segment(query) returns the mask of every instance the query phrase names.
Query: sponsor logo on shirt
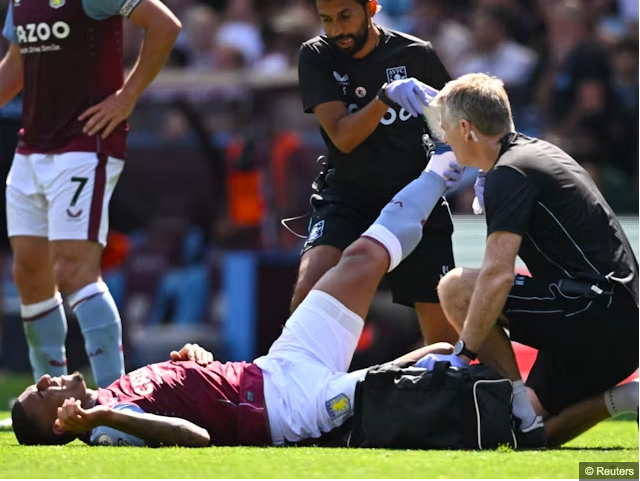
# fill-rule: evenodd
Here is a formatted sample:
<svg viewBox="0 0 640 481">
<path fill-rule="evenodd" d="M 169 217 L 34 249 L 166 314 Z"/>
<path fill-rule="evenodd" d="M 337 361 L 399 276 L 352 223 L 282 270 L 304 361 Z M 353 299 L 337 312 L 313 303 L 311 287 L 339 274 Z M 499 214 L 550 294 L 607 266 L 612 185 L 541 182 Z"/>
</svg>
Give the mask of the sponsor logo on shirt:
<svg viewBox="0 0 640 481">
<path fill-rule="evenodd" d="M 51 25 L 43 22 L 37 24 L 33 23 L 15 26 L 15 32 L 20 45 L 35 43 L 44 42 L 51 40 L 65 40 L 71 33 L 69 24 L 59 20 Z M 51 44 L 37 46 L 27 45 L 21 48 L 21 53 L 24 54 L 49 52 L 62 50 L 62 47 L 56 43 L 49 43 Z"/>
<path fill-rule="evenodd" d="M 398 80 L 408 79 L 407 71 L 405 66 L 400 66 L 386 69 L 388 83 Z"/>
<path fill-rule="evenodd" d="M 120 10 L 119 12 L 121 16 L 125 17 L 129 17 L 130 15 L 133 11 L 138 5 L 141 1 L 142 0 L 126 0 L 122 5 Z"/>
<path fill-rule="evenodd" d="M 334 70 L 333 75 L 337 82 L 342 86 L 348 86 L 349 84 L 349 78 L 348 74 L 341 75 L 337 72 L 335 71 Z"/>
<path fill-rule="evenodd" d="M 398 119 L 403 122 L 404 122 L 412 118 L 411 114 L 402 107 L 399 112 L 395 112 L 397 111 L 391 107 L 389 107 L 386 114 L 384 116 L 380 121 L 381 124 L 387 126 L 392 124 Z M 347 105 L 347 110 L 350 114 L 355 112 L 359 110 L 359 106 L 357 104 L 353 103 Z"/>
</svg>

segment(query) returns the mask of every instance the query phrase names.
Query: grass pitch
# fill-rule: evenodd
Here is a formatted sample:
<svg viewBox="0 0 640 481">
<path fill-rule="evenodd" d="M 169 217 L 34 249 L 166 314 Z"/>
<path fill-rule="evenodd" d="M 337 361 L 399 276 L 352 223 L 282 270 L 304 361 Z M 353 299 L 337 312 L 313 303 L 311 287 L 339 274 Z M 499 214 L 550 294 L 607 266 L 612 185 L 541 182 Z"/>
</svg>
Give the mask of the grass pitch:
<svg viewBox="0 0 640 481">
<path fill-rule="evenodd" d="M 483 452 L 360 450 L 352 449 L 294 448 L 213 448 L 201 449 L 171 448 L 154 449 L 140 448 L 88 447 L 77 441 L 67 446 L 55 447 L 19 447 L 12 433 L 0 433 L 0 477 L 7 478 L 289 478 L 578 478 L 578 462 L 612 461 L 638 461 L 638 429 L 635 422 L 614 421 L 603 423 L 561 449 L 536 452 L 487 451 Z M 0 413 L 1 418 L 8 413 Z"/>
<path fill-rule="evenodd" d="M 578 478 L 578 462 L 638 462 L 638 427 L 634 421 L 606 421 L 561 449 L 535 452 L 516 452 L 505 450 L 476 452 L 434 451 L 401 451 L 311 448 L 213 448 L 201 449 L 171 448 L 156 449 L 138 448 L 88 447 L 77 441 L 67 446 L 55 447 L 20 447 L 12 433 L 0 433 L 0 478 L 288 478 L 531 478 Z M 7 406 L 6 399 L 17 394 L 30 382 L 28 378 L 0 377 L 0 406 Z M 0 412 L 0 419 L 10 416 L 8 412 Z"/>
</svg>

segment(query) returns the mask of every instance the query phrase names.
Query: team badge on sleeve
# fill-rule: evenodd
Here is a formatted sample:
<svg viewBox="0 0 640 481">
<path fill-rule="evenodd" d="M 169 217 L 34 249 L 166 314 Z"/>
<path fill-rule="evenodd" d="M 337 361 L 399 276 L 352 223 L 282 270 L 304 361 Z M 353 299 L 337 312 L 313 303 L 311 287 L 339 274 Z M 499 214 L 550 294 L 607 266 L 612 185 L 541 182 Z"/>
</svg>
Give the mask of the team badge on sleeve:
<svg viewBox="0 0 640 481">
<path fill-rule="evenodd" d="M 328 413 L 331 419 L 334 420 L 350 412 L 351 412 L 351 403 L 348 397 L 344 394 L 339 394 L 325 403 Z"/>
<path fill-rule="evenodd" d="M 62 7 L 66 4 L 66 0 L 49 0 L 49 6 L 55 9 L 58 9 Z"/>
<path fill-rule="evenodd" d="M 407 71 L 405 66 L 395 67 L 386 69 L 387 79 L 388 83 L 398 80 L 408 79 Z"/>
</svg>

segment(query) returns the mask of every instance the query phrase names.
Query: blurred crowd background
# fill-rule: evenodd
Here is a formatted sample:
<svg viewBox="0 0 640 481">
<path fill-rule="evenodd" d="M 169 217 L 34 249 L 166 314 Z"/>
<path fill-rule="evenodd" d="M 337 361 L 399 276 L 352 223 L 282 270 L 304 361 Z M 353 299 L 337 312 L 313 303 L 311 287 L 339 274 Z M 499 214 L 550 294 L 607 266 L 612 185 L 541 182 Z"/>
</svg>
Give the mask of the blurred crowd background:
<svg viewBox="0 0 640 481">
<path fill-rule="evenodd" d="M 184 27 L 166 69 L 142 98 L 132 117 L 129 159 L 111 205 L 111 231 L 104 261 L 105 277 L 119 305 L 131 343 L 149 345 L 148 339 L 177 343 L 174 325 L 191 338 L 208 334 L 234 357 L 263 351 L 278 333 L 286 316 L 302 240 L 281 225 L 281 219 L 302 216 L 288 223 L 292 231 L 304 234 L 308 223 L 310 185 L 318 171 L 316 159 L 324 150 L 315 117 L 303 113 L 297 89 L 297 60 L 300 43 L 322 32 L 313 0 L 164 0 L 181 20 Z M 469 72 L 486 72 L 503 79 L 511 97 L 517 130 L 549 140 L 571 153 L 589 171 L 617 213 L 632 216 L 637 234 L 638 186 L 638 0 L 378 0 L 383 9 L 376 17 L 377 24 L 431 40 L 453 78 Z M 0 110 L 0 176 L 8 173 L 19 125 L 20 97 Z M 20 304 L 11 280 L 9 249 L 6 233 L 0 235 L 3 317 L 15 316 Z M 143 32 L 126 21 L 124 54 L 127 67 L 134 65 Z M 470 214 L 474 188 L 469 184 L 449 199 L 454 215 Z M 21 331 L 19 323 L 4 322 L 4 342 Z M 130 358 L 135 363 L 146 360 L 137 348 Z M 479 218 L 473 225 L 482 244 L 482 226 Z M 250 338 L 238 340 L 239 329 L 250 329 Z M 0 0 L 0 17 L 5 18 L 7 0 Z M 0 233 L 4 228 L 4 205 L 0 205 Z M 412 324 L 403 335 L 416 335 L 417 325 Z M 0 54 L 8 47 L 4 39 L 0 41 Z"/>
</svg>

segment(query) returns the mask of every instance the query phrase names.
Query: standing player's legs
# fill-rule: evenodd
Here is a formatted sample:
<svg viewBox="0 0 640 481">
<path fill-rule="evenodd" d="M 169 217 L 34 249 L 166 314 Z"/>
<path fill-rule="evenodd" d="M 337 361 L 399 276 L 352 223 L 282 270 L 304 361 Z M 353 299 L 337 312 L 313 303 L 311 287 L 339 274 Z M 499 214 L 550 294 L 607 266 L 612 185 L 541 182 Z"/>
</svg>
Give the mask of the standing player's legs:
<svg viewBox="0 0 640 481">
<path fill-rule="evenodd" d="M 6 197 L 7 229 L 13 254 L 13 274 L 21 300 L 21 313 L 25 335 L 29 349 L 29 356 L 35 381 L 45 374 L 58 376 L 67 374 L 65 346 L 67 323 L 60 294 L 57 290 L 51 267 L 48 238 L 47 201 L 37 181 L 33 168 L 33 162 L 46 156 L 38 154 L 27 156 L 16 154 L 7 179 Z"/>
<path fill-rule="evenodd" d="M 108 234 L 108 210 L 110 199 L 124 165 L 123 161 L 107 157 L 102 154 L 73 152 L 53 156 L 53 168 L 42 175 L 49 204 L 49 235 L 54 276 L 61 292 L 68 296 L 69 305 L 75 312 L 85 340 L 85 347 L 97 385 L 104 388 L 124 373 L 121 320 L 117 307 L 106 285 L 102 280 L 100 268 L 102 252 Z"/>
</svg>

